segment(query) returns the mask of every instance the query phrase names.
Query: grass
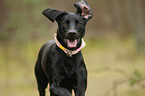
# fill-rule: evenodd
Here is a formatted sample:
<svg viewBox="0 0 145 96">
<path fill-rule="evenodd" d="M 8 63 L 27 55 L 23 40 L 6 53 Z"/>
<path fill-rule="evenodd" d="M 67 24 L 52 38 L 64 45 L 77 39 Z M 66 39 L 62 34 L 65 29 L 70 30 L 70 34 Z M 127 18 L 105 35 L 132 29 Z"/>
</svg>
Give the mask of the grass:
<svg viewBox="0 0 145 96">
<path fill-rule="evenodd" d="M 143 76 L 145 72 L 143 67 L 145 63 L 145 61 L 144 57 L 143 57 L 136 55 L 135 51 L 135 47 L 134 40 L 131 38 L 127 40 L 103 40 L 92 41 L 90 40 L 86 41 L 87 45 L 83 50 L 83 53 L 88 70 L 88 88 L 86 94 L 86 96 L 114 96 L 112 91 L 109 91 L 112 87 L 113 82 L 120 79 L 124 78 L 124 76 L 118 73 L 112 71 L 108 71 L 98 72 L 97 70 L 105 67 L 114 68 L 118 68 L 123 70 L 129 74 L 132 75 L 134 70 L 139 70 Z M 42 44 L 46 42 L 42 41 L 35 42 L 30 40 L 26 40 L 28 41 L 20 44 L 10 41 L 8 45 L 8 43 L 2 44 L 0 44 L 0 96 L 38 96 L 36 82 L 33 69 L 34 69 L 35 61 L 36 61 L 38 52 Z M 131 86 L 130 86 L 128 81 L 117 88 L 119 96 L 144 96 L 145 92 L 140 88 L 136 85 L 135 86 Z M 47 88 L 47 90 L 47 96 L 48 96 L 49 93 Z"/>
</svg>

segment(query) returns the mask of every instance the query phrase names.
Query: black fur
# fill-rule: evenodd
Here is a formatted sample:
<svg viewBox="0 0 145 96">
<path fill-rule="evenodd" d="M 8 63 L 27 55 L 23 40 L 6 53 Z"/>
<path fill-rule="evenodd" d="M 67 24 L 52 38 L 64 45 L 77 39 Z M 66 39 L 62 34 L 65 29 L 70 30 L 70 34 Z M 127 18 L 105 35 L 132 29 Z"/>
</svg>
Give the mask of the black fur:
<svg viewBox="0 0 145 96">
<path fill-rule="evenodd" d="M 45 96 L 45 90 L 49 82 L 50 90 L 50 96 L 71 96 L 72 90 L 74 90 L 75 94 L 75 96 L 85 96 L 85 92 L 87 87 L 87 72 L 86 68 L 81 51 L 71 57 L 68 56 L 56 45 L 54 40 L 51 40 L 43 45 L 40 50 L 39 53 L 37 61 L 35 67 L 35 73 L 37 81 L 38 89 L 40 96 Z M 46 9 L 43 13 L 45 16 L 53 22 L 56 20 L 58 24 L 57 37 L 58 41 L 66 48 L 70 50 L 75 50 L 81 46 L 81 40 L 85 34 L 85 26 L 87 22 L 80 14 L 76 13 L 68 13 L 66 12 L 53 9 Z M 77 40 L 77 45 L 74 47 L 69 46 L 68 42 L 66 41 L 72 42 L 75 40 Z M 80 2 L 77 6 L 79 6 Z"/>
</svg>

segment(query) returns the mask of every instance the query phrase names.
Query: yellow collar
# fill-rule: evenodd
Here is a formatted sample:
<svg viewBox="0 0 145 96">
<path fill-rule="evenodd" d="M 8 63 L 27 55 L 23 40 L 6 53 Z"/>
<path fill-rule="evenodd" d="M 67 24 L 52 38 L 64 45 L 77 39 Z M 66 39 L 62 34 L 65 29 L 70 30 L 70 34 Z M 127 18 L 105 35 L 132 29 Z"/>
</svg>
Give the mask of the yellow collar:
<svg viewBox="0 0 145 96">
<path fill-rule="evenodd" d="M 74 55 L 78 53 L 81 49 L 85 47 L 86 44 L 82 38 L 82 42 L 81 46 L 77 49 L 73 51 L 70 50 L 62 46 L 57 39 L 57 34 L 54 34 L 54 37 L 56 45 L 62 50 L 70 57 L 72 57 L 72 55 Z"/>
</svg>

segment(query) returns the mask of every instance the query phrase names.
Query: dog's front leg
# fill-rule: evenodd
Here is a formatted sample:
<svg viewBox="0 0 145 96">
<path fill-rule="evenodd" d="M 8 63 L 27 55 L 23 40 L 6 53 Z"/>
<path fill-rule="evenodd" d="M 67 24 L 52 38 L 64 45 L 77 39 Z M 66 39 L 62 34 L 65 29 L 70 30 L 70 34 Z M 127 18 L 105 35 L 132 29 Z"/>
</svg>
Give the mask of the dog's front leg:
<svg viewBox="0 0 145 96">
<path fill-rule="evenodd" d="M 87 85 L 87 81 L 85 80 L 82 81 L 78 83 L 81 83 L 77 86 L 78 87 L 74 89 L 75 92 L 75 96 L 85 96 L 85 93 Z"/>
<path fill-rule="evenodd" d="M 86 67 L 81 67 L 76 73 L 76 77 L 79 77 L 77 78 L 76 79 L 76 84 L 77 84 L 74 89 L 75 95 L 76 96 L 85 96 L 85 92 L 87 87 L 87 72 Z"/>
<path fill-rule="evenodd" d="M 68 89 L 63 88 L 59 86 L 61 79 L 59 78 L 58 79 L 54 79 L 53 82 L 50 84 L 50 96 L 72 96 Z M 59 79 L 59 80 L 58 80 Z"/>
<path fill-rule="evenodd" d="M 67 89 L 59 87 L 52 85 L 50 88 L 50 93 L 51 95 L 49 96 L 73 96 L 71 94 Z"/>
</svg>

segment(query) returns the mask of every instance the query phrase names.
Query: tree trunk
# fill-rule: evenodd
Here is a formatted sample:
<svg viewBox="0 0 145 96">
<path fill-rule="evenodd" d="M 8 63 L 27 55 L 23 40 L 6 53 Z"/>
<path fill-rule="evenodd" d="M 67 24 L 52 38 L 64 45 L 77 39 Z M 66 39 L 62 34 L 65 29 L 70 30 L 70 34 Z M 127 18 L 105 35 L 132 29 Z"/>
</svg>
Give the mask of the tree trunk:
<svg viewBox="0 0 145 96">
<path fill-rule="evenodd" d="M 137 43 L 136 41 L 137 45 L 137 50 L 139 53 L 143 53 L 144 55 L 145 49 L 145 23 L 144 12 L 143 14 L 144 10 L 143 12 L 144 3 L 143 0 L 133 0 L 136 2 L 134 2 L 136 6 L 135 9 L 135 17 L 134 15 L 135 19 L 134 17 L 135 23 L 135 27 L 134 25 L 135 31 L 136 39 Z"/>
</svg>

